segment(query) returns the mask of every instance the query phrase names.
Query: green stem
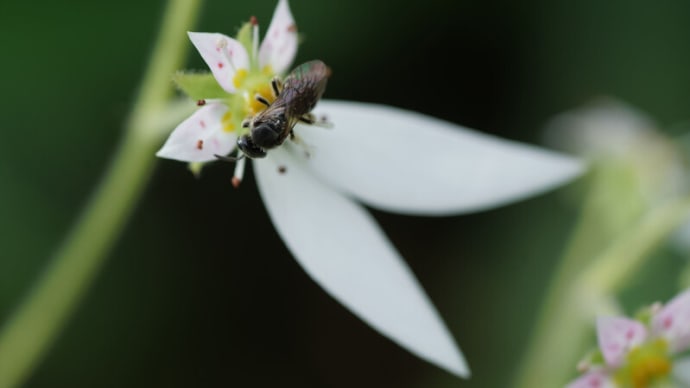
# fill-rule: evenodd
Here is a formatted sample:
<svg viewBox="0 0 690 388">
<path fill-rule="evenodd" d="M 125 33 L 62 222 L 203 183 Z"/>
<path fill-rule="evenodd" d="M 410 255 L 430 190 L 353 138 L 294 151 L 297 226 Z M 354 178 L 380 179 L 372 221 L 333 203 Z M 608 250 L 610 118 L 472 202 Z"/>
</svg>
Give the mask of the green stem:
<svg viewBox="0 0 690 388">
<path fill-rule="evenodd" d="M 592 323 L 588 312 L 594 307 L 612 309 L 616 306 L 608 300 L 597 301 L 598 296 L 579 290 L 577 280 L 583 272 L 611 243 L 616 238 L 638 220 L 648 205 L 640 185 L 637 171 L 627 163 L 609 161 L 593 165 L 587 178 L 588 188 L 576 228 L 551 282 L 543 305 L 535 325 L 514 386 L 522 388 L 538 386 L 562 386 L 569 371 L 573 371 L 576 363 L 584 351 L 583 345 L 587 343 Z"/>
<path fill-rule="evenodd" d="M 582 274 L 579 279 L 580 286 L 596 290 L 602 294 L 608 294 L 619 290 L 643 265 L 650 256 L 651 251 L 667 238 L 669 234 L 687 220 L 690 213 L 690 198 L 669 201 L 657 207 L 601 254 L 593 262 Z"/>
<path fill-rule="evenodd" d="M 582 344 L 587 342 L 597 314 L 616 311 L 617 307 L 611 295 L 622 288 L 625 284 L 643 265 L 651 257 L 650 252 L 668 237 L 669 233 L 686 221 L 690 212 L 690 199 L 681 199 L 668 202 L 657 207 L 631 227 L 621 233 L 619 237 L 592 260 L 584 270 L 576 271 L 572 264 L 577 258 L 568 254 L 562 268 L 574 271 L 570 276 L 565 270 L 560 272 L 555 287 L 550 294 L 537 327 L 536 336 L 527 354 L 526 360 L 515 387 L 562 386 L 569 375 L 568 371 L 574 371 L 577 354 L 582 351 Z"/>
<path fill-rule="evenodd" d="M 83 296 L 114 244 L 142 192 L 154 165 L 154 153 L 160 142 L 161 128 L 152 128 L 158 115 L 165 110 L 174 92 L 170 80 L 175 70 L 181 67 L 188 46 L 184 34 L 195 21 L 200 0 L 172 0 L 167 7 L 154 50 L 131 115 L 126 126 L 125 135 L 107 173 L 76 225 L 54 257 L 49 267 L 32 290 L 25 301 L 5 324 L 0 332 L 0 388 L 16 387 L 27 379 L 31 372 L 42 359 Z"/>
</svg>

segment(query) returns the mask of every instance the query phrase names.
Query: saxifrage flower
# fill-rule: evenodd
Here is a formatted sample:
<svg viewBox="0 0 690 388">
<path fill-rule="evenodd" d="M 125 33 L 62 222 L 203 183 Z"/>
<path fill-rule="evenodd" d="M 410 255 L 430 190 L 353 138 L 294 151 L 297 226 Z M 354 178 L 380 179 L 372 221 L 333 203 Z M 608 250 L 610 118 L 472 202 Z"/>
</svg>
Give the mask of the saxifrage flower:
<svg viewBox="0 0 690 388">
<path fill-rule="evenodd" d="M 364 206 L 410 215 L 454 215 L 491 208 L 543 192 L 574 178 L 583 170 L 579 160 L 535 147 L 492 137 L 428 116 L 387 106 L 355 102 L 322 100 L 315 111 L 317 117 L 325 116 L 332 125 L 332 129 L 299 124 L 293 129 L 298 142 L 288 140 L 280 147 L 269 151 L 266 159 L 252 160 L 259 191 L 277 231 L 298 262 L 313 279 L 337 300 L 378 331 L 418 356 L 460 376 L 469 377 L 469 368 L 445 324 L 409 268 Z M 253 20 L 241 28 L 236 40 L 221 34 L 189 33 L 190 38 L 213 74 L 178 74 L 175 79 L 181 89 L 202 105 L 197 112 L 177 127 L 157 155 L 161 157 L 189 162 L 208 162 L 234 151 L 237 138 L 248 131 L 240 124 L 266 107 L 255 96 L 272 102 L 271 79 L 287 71 L 296 54 L 297 29 L 286 0 L 280 0 L 263 42 L 258 45 L 258 24 Z M 238 161 L 233 182 L 239 185 L 247 158 Z"/>
</svg>

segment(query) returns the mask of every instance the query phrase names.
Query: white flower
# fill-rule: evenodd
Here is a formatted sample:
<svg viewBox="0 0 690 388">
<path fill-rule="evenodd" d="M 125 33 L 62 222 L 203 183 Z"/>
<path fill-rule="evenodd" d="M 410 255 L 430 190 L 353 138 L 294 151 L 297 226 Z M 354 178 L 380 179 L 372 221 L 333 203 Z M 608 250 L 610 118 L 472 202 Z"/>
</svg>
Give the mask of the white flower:
<svg viewBox="0 0 690 388">
<path fill-rule="evenodd" d="M 266 159 L 252 160 L 259 190 L 274 225 L 294 256 L 310 276 L 337 300 L 374 328 L 413 353 L 460 376 L 470 376 L 467 364 L 438 313 L 409 268 L 363 205 L 398 213 L 424 215 L 452 215 L 494 207 L 548 190 L 576 176 L 583 168 L 577 160 L 551 152 L 477 133 L 450 123 L 419 114 L 381 105 L 328 100 L 319 102 L 315 114 L 326 116 L 334 125 L 331 129 L 301 125 L 293 129 L 300 143 L 288 140 L 280 147 L 269 151 Z M 214 161 L 214 154 L 226 155 L 234 149 L 241 120 L 255 112 L 254 92 L 270 91 L 269 83 L 273 72 L 284 73 L 294 57 L 297 43 L 296 29 L 286 0 L 280 0 L 265 40 L 257 51 L 257 27 L 253 28 L 252 44 L 245 44 L 220 34 L 190 33 L 190 37 L 228 96 L 206 100 L 206 105 L 175 129 L 157 156 L 191 162 Z M 237 163 L 235 182 L 241 180 L 244 159 Z"/>
<path fill-rule="evenodd" d="M 648 115 L 621 101 L 610 98 L 599 98 L 584 106 L 558 115 L 548 125 L 546 131 L 546 142 L 555 148 L 580 156 L 594 162 L 628 166 L 633 173 L 641 193 L 650 202 L 657 203 L 686 192 L 689 184 L 683 158 L 676 145 L 660 131 L 658 126 Z"/>
</svg>

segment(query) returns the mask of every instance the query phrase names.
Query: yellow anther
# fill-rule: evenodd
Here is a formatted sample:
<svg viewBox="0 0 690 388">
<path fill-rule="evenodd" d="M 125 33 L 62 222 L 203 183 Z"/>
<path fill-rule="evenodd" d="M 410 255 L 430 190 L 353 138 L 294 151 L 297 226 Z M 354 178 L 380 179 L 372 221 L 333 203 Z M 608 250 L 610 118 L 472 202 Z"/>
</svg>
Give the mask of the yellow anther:
<svg viewBox="0 0 690 388">
<path fill-rule="evenodd" d="M 248 74 L 247 70 L 245 69 L 239 69 L 233 78 L 233 84 L 236 88 L 240 88 L 242 85 Z"/>
<path fill-rule="evenodd" d="M 228 111 L 222 116 L 221 121 L 224 125 L 230 122 L 231 122 L 232 118 L 232 113 L 229 111 Z"/>
</svg>

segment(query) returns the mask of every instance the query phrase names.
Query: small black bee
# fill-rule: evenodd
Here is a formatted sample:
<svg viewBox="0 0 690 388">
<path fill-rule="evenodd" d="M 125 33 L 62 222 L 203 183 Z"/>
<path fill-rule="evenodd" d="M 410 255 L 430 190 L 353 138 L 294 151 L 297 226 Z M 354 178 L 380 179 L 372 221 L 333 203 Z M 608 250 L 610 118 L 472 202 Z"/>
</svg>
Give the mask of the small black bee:
<svg viewBox="0 0 690 388">
<path fill-rule="evenodd" d="M 238 148 L 246 156 L 252 158 L 262 158 L 266 156 L 267 150 L 281 145 L 292 132 L 295 125 L 300 121 L 311 124 L 315 122 L 314 116 L 310 113 L 325 91 L 327 80 L 331 72 L 325 63 L 319 60 L 313 60 L 300 65 L 290 72 L 281 84 L 277 78 L 273 80 L 272 85 L 276 98 L 271 104 L 262 96 L 256 96 L 257 100 L 266 105 L 266 109 L 243 123 L 244 127 L 250 128 L 250 132 L 240 137 L 237 141 Z"/>
</svg>

